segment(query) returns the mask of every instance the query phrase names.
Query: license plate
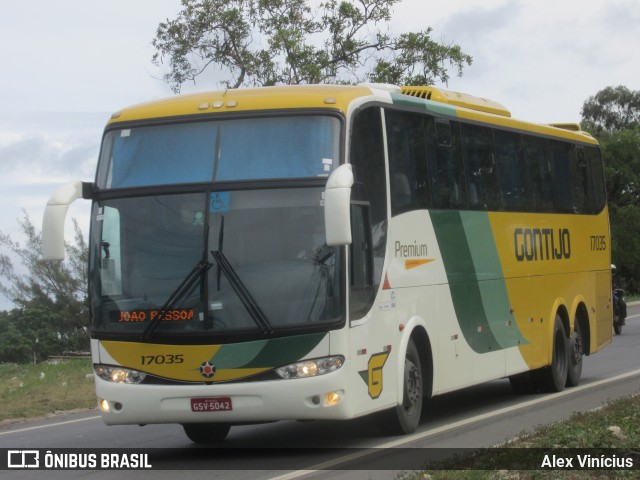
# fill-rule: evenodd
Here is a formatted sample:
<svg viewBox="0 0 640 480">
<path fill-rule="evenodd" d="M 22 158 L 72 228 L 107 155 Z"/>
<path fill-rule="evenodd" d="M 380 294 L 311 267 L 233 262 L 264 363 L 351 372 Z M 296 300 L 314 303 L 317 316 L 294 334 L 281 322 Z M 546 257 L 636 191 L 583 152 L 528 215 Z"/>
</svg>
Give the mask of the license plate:
<svg viewBox="0 0 640 480">
<path fill-rule="evenodd" d="M 191 410 L 194 412 L 208 412 L 225 411 L 229 411 L 233 410 L 231 398 L 229 397 L 213 397 L 209 398 L 191 398 Z"/>
</svg>

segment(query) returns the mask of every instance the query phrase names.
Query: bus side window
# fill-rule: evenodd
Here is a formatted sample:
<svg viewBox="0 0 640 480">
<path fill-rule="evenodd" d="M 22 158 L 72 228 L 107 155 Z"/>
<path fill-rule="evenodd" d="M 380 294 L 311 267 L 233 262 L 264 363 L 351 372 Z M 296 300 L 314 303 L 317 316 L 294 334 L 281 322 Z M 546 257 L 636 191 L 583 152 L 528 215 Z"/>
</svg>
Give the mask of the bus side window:
<svg viewBox="0 0 640 480">
<path fill-rule="evenodd" d="M 433 208 L 467 208 L 467 200 L 463 166 L 460 145 L 460 128 L 458 122 L 451 122 L 444 119 L 436 118 L 434 122 L 428 122 L 427 135 L 430 154 L 435 149 L 435 155 L 429 155 L 429 173 L 431 188 L 432 202 Z"/>
<path fill-rule="evenodd" d="M 529 210 L 536 212 L 554 212 L 554 204 L 549 155 L 548 140 L 538 137 L 524 136 L 524 155 L 528 189 L 527 187 Z"/>
<path fill-rule="evenodd" d="M 101 289 L 103 295 L 110 296 L 122 294 L 121 256 L 120 241 L 120 216 L 119 211 L 115 208 L 106 206 L 100 207 L 102 218 L 102 238 L 100 242 L 100 249 L 95 250 L 100 252 L 100 265 L 99 269 L 100 273 Z"/>
<path fill-rule="evenodd" d="M 575 147 L 572 152 L 570 165 L 571 173 L 570 180 L 574 210 L 578 213 L 593 213 L 593 194 L 589 176 L 587 162 L 585 156 L 585 152 L 583 147 Z"/>
<path fill-rule="evenodd" d="M 352 318 L 357 318 L 366 315 L 375 297 L 375 291 L 373 287 L 373 262 L 371 232 L 369 217 L 369 205 L 364 202 L 352 203 L 351 209 L 352 223 L 352 242 L 350 252 L 350 310 Z"/>
<path fill-rule="evenodd" d="M 493 145 L 492 130 L 486 127 L 482 127 L 466 124 L 462 124 L 463 156 L 467 181 L 467 192 L 470 208 L 480 210 L 498 210 L 498 185 Z"/>
<path fill-rule="evenodd" d="M 565 142 L 552 140 L 554 141 L 550 141 L 551 159 L 551 168 L 554 191 L 556 211 L 560 213 L 573 213 L 575 212 L 570 181 L 571 176 L 570 167 L 571 156 L 575 156 L 575 150 L 574 146 Z"/>
<path fill-rule="evenodd" d="M 351 278 L 350 311 L 352 320 L 358 319 L 365 315 L 372 306 L 382 275 L 382 269 L 386 247 L 387 216 L 386 173 L 383 138 L 382 115 L 380 108 L 372 107 L 363 109 L 354 117 L 351 135 L 350 160 L 353 167 L 355 183 L 351 192 L 352 208 L 352 225 L 353 241 L 351 245 Z"/>
<path fill-rule="evenodd" d="M 425 122 L 426 116 L 411 113 L 385 110 L 385 115 L 388 149 L 392 216 L 416 209 L 425 209 L 429 207 L 430 199 L 428 183 Z"/>
<path fill-rule="evenodd" d="M 528 206 L 527 203 L 526 178 L 523 158 L 522 137 L 520 134 L 498 130 L 494 130 L 494 134 L 496 158 L 499 178 L 502 204 L 503 208 L 508 211 L 526 211 Z"/>
<path fill-rule="evenodd" d="M 436 137 L 436 141 L 438 146 L 445 147 L 452 147 L 452 141 L 451 128 L 449 122 L 445 120 L 441 119 L 436 119 L 435 123 L 436 131 L 435 129 Z"/>
<path fill-rule="evenodd" d="M 600 213 L 606 204 L 606 187 L 604 177 L 603 166 L 599 148 L 590 146 L 584 148 L 586 161 L 588 165 L 588 170 L 590 177 L 590 182 L 592 186 L 592 191 L 593 199 L 592 203 L 593 209 L 593 213 Z"/>
</svg>

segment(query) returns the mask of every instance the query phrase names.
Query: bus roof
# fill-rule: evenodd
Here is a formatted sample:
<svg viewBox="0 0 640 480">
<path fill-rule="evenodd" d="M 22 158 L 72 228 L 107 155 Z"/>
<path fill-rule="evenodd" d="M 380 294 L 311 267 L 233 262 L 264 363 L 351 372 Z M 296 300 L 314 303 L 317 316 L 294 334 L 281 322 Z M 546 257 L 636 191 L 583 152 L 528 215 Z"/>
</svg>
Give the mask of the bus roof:
<svg viewBox="0 0 640 480">
<path fill-rule="evenodd" d="M 372 89 L 362 86 L 316 85 L 300 85 L 298 86 L 285 86 L 233 89 L 175 96 L 126 108 L 112 116 L 111 122 L 131 121 L 155 118 L 223 112 L 307 108 L 332 108 L 346 112 L 350 103 L 355 99 L 372 94 Z"/>
<path fill-rule="evenodd" d="M 536 124 L 511 118 L 511 113 L 499 103 L 488 99 L 429 86 L 421 87 L 397 87 L 389 85 L 362 84 L 357 86 L 341 85 L 302 85 L 232 89 L 175 96 L 145 103 L 126 108 L 112 115 L 110 124 L 133 121 L 228 112 L 314 108 L 332 109 L 347 112 L 351 103 L 364 97 L 371 97 L 382 92 L 395 103 L 424 108 L 432 113 L 485 123 L 588 143 L 597 143 L 590 134 L 581 130 L 579 125 L 575 123 Z"/>
</svg>

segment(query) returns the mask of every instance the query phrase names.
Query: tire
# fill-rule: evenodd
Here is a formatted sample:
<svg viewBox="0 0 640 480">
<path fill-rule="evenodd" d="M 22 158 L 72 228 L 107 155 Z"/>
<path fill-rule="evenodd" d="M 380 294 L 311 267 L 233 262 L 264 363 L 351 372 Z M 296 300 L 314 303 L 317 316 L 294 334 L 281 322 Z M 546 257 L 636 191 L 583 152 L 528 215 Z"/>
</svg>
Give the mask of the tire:
<svg viewBox="0 0 640 480">
<path fill-rule="evenodd" d="M 190 440 L 195 443 L 204 444 L 218 443 L 224 440 L 228 434 L 231 427 L 229 424 L 219 423 L 204 423 L 200 424 L 182 424 L 185 433 Z"/>
<path fill-rule="evenodd" d="M 569 363 L 566 386 L 573 387 L 578 385 L 580 381 L 582 370 L 582 359 L 584 352 L 584 337 L 581 329 L 580 322 L 576 318 L 574 325 L 574 332 L 570 340 L 569 357 Z"/>
<path fill-rule="evenodd" d="M 407 352 L 405 358 L 403 388 L 403 403 L 390 410 L 383 412 L 378 416 L 378 426 L 385 433 L 391 435 L 400 435 L 412 433 L 416 430 L 419 424 L 421 415 L 424 389 L 422 367 L 418 351 L 413 340 L 410 340 L 407 348 Z"/>
<path fill-rule="evenodd" d="M 613 328 L 616 335 L 620 335 L 622 330 L 622 324 L 618 321 L 615 320 L 617 319 L 614 319 Z"/>
<path fill-rule="evenodd" d="M 549 392 L 559 392 L 563 390 L 567 382 L 569 366 L 569 342 L 566 336 L 560 315 L 556 315 L 552 339 L 552 362 L 550 366 L 539 371 L 541 385 L 543 390 Z"/>
</svg>

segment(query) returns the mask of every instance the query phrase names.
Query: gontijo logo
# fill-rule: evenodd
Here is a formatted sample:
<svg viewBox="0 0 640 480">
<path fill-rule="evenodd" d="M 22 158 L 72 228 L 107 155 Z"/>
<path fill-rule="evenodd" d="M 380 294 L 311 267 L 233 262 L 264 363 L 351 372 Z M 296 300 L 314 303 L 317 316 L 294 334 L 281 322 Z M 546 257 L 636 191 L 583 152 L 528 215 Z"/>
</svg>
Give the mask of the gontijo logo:
<svg viewBox="0 0 640 480">
<path fill-rule="evenodd" d="M 538 261 L 571 259 L 571 242 L 569 229 L 561 228 L 554 230 L 550 228 L 516 228 L 514 231 L 514 243 L 516 260 L 520 262 L 525 261 Z"/>
</svg>

